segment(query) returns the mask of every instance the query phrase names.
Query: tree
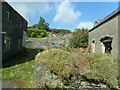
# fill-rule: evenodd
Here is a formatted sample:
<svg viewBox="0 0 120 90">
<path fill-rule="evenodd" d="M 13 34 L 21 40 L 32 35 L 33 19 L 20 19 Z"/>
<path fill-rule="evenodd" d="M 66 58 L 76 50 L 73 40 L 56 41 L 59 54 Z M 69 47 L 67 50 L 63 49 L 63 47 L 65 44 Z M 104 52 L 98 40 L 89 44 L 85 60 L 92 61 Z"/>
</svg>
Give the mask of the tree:
<svg viewBox="0 0 120 90">
<path fill-rule="evenodd" d="M 86 48 L 88 45 L 88 30 L 86 29 L 76 29 L 76 31 L 72 33 L 72 37 L 70 39 L 70 46 L 76 48 L 83 47 L 81 48 Z"/>
<path fill-rule="evenodd" d="M 39 22 L 37 26 L 38 29 L 42 29 L 49 30 L 49 23 L 45 21 L 46 20 L 42 17 L 41 16 Z"/>
</svg>

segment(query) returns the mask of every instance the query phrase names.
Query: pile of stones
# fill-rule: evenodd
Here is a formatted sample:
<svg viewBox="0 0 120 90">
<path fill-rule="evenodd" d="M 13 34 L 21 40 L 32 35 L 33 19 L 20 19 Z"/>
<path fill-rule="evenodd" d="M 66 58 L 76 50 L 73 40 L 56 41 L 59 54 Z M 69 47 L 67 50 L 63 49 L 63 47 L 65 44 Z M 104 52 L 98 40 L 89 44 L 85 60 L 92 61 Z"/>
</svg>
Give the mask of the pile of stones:
<svg viewBox="0 0 120 90">
<path fill-rule="evenodd" d="M 69 82 L 67 82 L 63 84 L 62 80 L 61 80 L 54 74 L 49 71 L 45 65 L 44 62 L 42 62 L 39 60 L 35 62 L 35 67 L 33 80 L 32 87 L 35 88 L 44 88 L 48 87 L 49 88 L 58 88 L 56 87 L 61 88 L 67 87 L 74 88 L 104 88 L 108 89 L 108 86 L 104 84 L 99 83 L 91 82 L 87 80 L 83 76 L 79 75 L 71 75 L 71 76 L 68 81 Z"/>
</svg>

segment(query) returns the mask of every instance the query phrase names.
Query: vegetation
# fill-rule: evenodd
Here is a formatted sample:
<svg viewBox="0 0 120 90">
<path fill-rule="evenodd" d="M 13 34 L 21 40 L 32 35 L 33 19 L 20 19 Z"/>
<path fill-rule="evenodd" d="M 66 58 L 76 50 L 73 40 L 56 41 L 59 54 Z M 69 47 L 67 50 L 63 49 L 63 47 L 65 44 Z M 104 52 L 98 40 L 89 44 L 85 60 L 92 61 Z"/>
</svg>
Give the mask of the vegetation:
<svg viewBox="0 0 120 90">
<path fill-rule="evenodd" d="M 47 31 L 43 29 L 38 29 L 32 28 L 28 28 L 27 31 L 27 37 L 31 38 L 29 37 L 36 38 L 40 38 L 48 36 L 47 35 Z"/>
<path fill-rule="evenodd" d="M 49 29 L 49 32 L 56 34 L 65 34 L 63 35 L 68 34 L 70 33 L 70 30 L 60 29 Z"/>
<path fill-rule="evenodd" d="M 41 49 L 28 49 L 23 53 L 14 57 L 7 61 L 7 63 L 3 64 L 3 69 L 0 70 L 1 73 L 2 71 L 2 78 L 0 80 L 11 80 L 16 82 L 19 89 L 20 88 L 32 88 L 32 80 L 34 68 L 34 61 L 33 61 L 35 57 L 35 55 L 39 52 L 44 51 Z"/>
<path fill-rule="evenodd" d="M 108 55 L 103 56 L 95 54 L 86 54 L 88 53 L 82 54 L 79 50 L 69 49 L 63 49 L 65 50 L 57 49 L 51 49 L 49 50 L 48 50 L 38 54 L 36 57 L 36 58 L 44 61 L 45 59 L 46 64 L 45 64 L 48 68 L 50 70 L 60 78 L 62 79 L 64 83 L 67 82 L 70 76 L 71 75 L 75 75 L 79 74 L 84 76 L 91 80 L 92 80 L 96 81 L 100 83 L 104 83 L 108 84 L 111 88 L 117 88 L 118 83 L 117 81 L 118 73 L 118 68 L 117 64 L 113 59 L 111 56 L 106 56 Z"/>
<path fill-rule="evenodd" d="M 40 17 L 39 23 L 32 26 L 30 26 L 30 28 L 34 28 L 47 30 L 48 32 L 49 28 L 49 23 L 46 21 L 45 20 L 43 17 Z"/>
<path fill-rule="evenodd" d="M 37 26 L 38 29 L 42 29 L 49 30 L 49 23 L 45 21 L 46 20 L 42 17 L 41 16 L 39 22 Z"/>
<path fill-rule="evenodd" d="M 73 59 L 69 52 L 63 50 L 57 49 L 49 49 L 51 50 L 47 50 L 42 53 L 39 53 L 36 57 L 36 59 L 39 59 L 45 61 L 45 59 L 47 63 L 46 64 L 47 66 L 51 71 L 52 72 L 57 75 L 61 78 L 69 77 L 69 75 L 71 71 L 72 67 L 71 69 L 72 65 L 72 63 L 71 63 Z"/>
<path fill-rule="evenodd" d="M 45 20 L 43 17 L 40 17 L 39 23 L 32 26 L 28 27 L 27 32 L 27 38 L 32 38 L 30 37 L 35 38 L 41 38 L 49 36 L 47 34 L 47 32 L 50 32 L 54 34 L 61 34 L 66 35 L 64 34 L 68 34 L 71 32 L 69 30 L 61 29 L 50 29 L 49 27 L 49 23 L 46 21 Z"/>
<path fill-rule="evenodd" d="M 97 54 L 81 53 L 79 48 L 63 48 L 59 49 L 50 49 L 43 52 L 40 51 L 44 51 L 42 50 L 32 49 L 28 49 L 23 53 L 15 57 L 7 62 L 7 64 L 3 65 L 4 68 L 0 70 L 0 73 L 2 70 L 2 79 L 0 80 L 12 80 L 16 81 L 19 85 L 17 86 L 20 88 L 31 88 L 32 86 L 32 80 L 34 68 L 34 59 L 36 54 L 37 54 L 36 59 L 39 59 L 46 62 L 45 64 L 50 71 L 55 74 L 60 78 L 62 79 L 63 83 L 66 83 L 71 75 L 77 75 L 79 74 L 83 76 L 87 77 L 87 79 L 96 81 L 100 83 L 104 83 L 108 84 L 111 88 L 117 88 L 118 83 L 117 79 L 118 75 L 118 66 L 116 60 L 117 59 L 113 59 L 112 56 L 106 55 L 102 55 L 104 56 Z M 40 52 L 41 52 L 42 53 L 37 53 Z"/>
<path fill-rule="evenodd" d="M 98 80 L 100 83 L 101 81 L 107 83 L 109 85 L 110 85 L 111 88 L 117 88 L 118 84 L 118 79 L 117 81 L 118 75 L 118 63 L 115 61 L 118 59 L 112 59 L 114 58 L 110 55 L 105 55 L 93 54 L 90 54 L 86 55 L 89 60 L 90 69 L 89 73 L 86 74 L 87 78 L 92 79 Z"/>
<path fill-rule="evenodd" d="M 88 45 L 88 30 L 86 29 L 76 29 L 76 31 L 72 33 L 72 35 L 70 39 L 70 47 L 77 48 L 81 48 L 79 47 L 83 48 L 86 48 Z"/>
</svg>

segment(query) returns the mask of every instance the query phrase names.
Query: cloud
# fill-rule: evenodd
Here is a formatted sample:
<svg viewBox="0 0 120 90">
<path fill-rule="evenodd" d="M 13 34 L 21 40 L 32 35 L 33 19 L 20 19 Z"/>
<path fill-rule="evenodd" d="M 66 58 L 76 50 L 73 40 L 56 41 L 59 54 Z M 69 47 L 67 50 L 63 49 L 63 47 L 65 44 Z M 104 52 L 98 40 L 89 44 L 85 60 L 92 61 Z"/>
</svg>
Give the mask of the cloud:
<svg viewBox="0 0 120 90">
<path fill-rule="evenodd" d="M 35 16 L 37 14 L 45 14 L 52 10 L 52 6 L 51 6 L 46 2 L 41 2 L 37 3 L 33 2 L 18 2 L 20 3 L 16 2 L 10 2 L 10 5 L 19 13 L 26 19 L 29 20 L 29 13 L 31 18 Z"/>
<path fill-rule="evenodd" d="M 80 24 L 76 27 L 81 29 L 83 29 L 81 28 L 88 29 L 92 29 L 94 24 L 94 23 L 87 21 L 89 22 L 84 22 L 78 23 Z"/>
<path fill-rule="evenodd" d="M 54 18 L 53 21 L 56 22 L 63 24 L 70 24 L 75 22 L 76 20 L 77 22 L 78 17 L 81 16 L 81 12 L 77 11 L 74 10 L 74 8 L 71 3 L 67 0 L 65 0 L 65 1 L 60 3 L 56 8 L 56 13 Z"/>
</svg>

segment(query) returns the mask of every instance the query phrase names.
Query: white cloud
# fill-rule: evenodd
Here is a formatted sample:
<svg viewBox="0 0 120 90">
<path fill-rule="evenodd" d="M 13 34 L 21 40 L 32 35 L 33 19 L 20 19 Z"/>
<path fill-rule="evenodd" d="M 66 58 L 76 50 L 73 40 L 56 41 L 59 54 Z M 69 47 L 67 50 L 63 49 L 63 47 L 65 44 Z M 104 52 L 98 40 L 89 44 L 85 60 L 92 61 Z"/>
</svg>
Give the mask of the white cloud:
<svg viewBox="0 0 120 90">
<path fill-rule="evenodd" d="M 56 8 L 56 14 L 53 20 L 54 22 L 58 22 L 64 24 L 70 24 L 75 22 L 76 20 L 77 22 L 78 17 L 81 16 L 81 12 L 77 11 L 74 10 L 74 8 L 71 3 L 67 0 L 65 0 L 65 1 L 60 3 Z"/>
<path fill-rule="evenodd" d="M 87 21 L 89 22 L 80 22 L 78 26 L 76 27 L 81 29 L 83 28 L 86 29 L 92 29 L 94 24 L 94 23 Z"/>
<path fill-rule="evenodd" d="M 49 12 L 51 9 L 52 11 L 52 5 L 51 7 L 48 3 L 44 2 L 35 3 L 33 2 L 29 2 L 25 3 L 21 2 L 17 3 L 19 2 L 10 2 L 11 6 L 19 13 L 27 20 L 29 21 L 29 13 L 31 18 L 33 17 L 37 14 L 45 14 Z"/>
</svg>

